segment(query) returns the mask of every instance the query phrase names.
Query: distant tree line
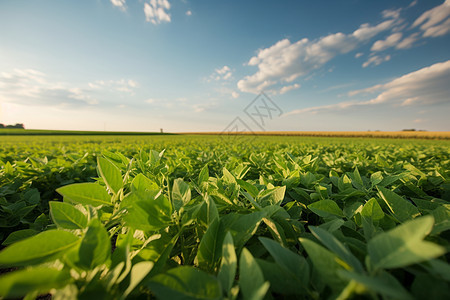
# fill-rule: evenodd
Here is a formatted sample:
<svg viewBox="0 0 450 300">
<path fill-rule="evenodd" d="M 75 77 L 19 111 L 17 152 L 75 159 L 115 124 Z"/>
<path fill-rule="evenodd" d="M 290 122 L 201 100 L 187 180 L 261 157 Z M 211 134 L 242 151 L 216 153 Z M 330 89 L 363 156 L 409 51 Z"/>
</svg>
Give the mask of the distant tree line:
<svg viewBox="0 0 450 300">
<path fill-rule="evenodd" d="M 6 128 L 7 129 L 25 129 L 24 124 L 20 123 L 16 123 L 15 125 L 5 125 L 0 123 L 0 129 Z"/>
</svg>

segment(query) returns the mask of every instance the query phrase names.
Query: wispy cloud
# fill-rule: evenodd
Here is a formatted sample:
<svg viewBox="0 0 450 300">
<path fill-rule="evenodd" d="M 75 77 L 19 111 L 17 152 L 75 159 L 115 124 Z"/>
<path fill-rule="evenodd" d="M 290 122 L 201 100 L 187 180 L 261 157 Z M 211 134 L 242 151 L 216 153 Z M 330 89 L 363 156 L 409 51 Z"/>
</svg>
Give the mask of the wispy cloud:
<svg viewBox="0 0 450 300">
<path fill-rule="evenodd" d="M 296 82 L 296 84 L 284 86 L 280 89 L 279 94 L 284 94 L 289 91 L 300 88 L 300 84 L 297 84 Z"/>
<path fill-rule="evenodd" d="M 111 80 L 99 80 L 85 84 L 81 86 L 74 86 L 67 83 L 54 81 L 42 72 L 31 69 L 15 69 L 9 72 L 4 72 L 0 73 L 0 102 L 8 102 L 26 105 L 37 105 L 61 107 L 86 106 L 90 106 L 99 104 L 101 99 L 110 94 L 111 90 L 127 93 L 134 95 L 135 90 L 138 86 L 137 82 L 131 79 Z"/>
<path fill-rule="evenodd" d="M 448 78 L 450 78 L 450 60 L 445 62 L 437 63 L 399 77 L 385 84 L 376 85 L 365 89 L 353 91 L 348 94 L 351 96 L 378 93 L 378 95 L 369 100 L 363 101 L 346 101 L 335 104 L 311 107 L 295 110 L 284 115 L 290 115 L 306 113 L 332 112 L 339 111 L 353 107 L 361 106 L 385 104 L 396 106 L 427 105 L 435 105 L 450 104 L 450 87 L 448 83 Z"/>
<path fill-rule="evenodd" d="M 232 78 L 232 70 L 226 65 L 222 67 L 214 70 L 214 72 L 210 75 L 209 80 L 209 81 L 213 80 L 217 81 L 222 80 L 228 80 Z"/>
<path fill-rule="evenodd" d="M 119 8 L 124 11 L 126 10 L 126 0 L 110 0 L 113 5 Z"/>
<path fill-rule="evenodd" d="M 444 35 L 450 32 L 450 0 L 446 0 L 444 3 L 425 12 L 418 18 L 415 21 L 412 26 L 412 29 L 420 25 L 420 28 L 423 32 L 423 37 L 436 37 Z"/>
<path fill-rule="evenodd" d="M 186 15 L 189 16 L 193 15 L 192 14 L 192 12 L 193 11 L 190 10 L 186 11 Z"/>
<path fill-rule="evenodd" d="M 314 70 L 319 68 L 338 55 L 350 52 L 382 32 L 390 29 L 394 26 L 399 24 L 398 14 L 384 14 L 387 19 L 377 25 L 363 24 L 353 32 L 349 34 L 345 34 L 340 32 L 327 35 L 327 36 L 311 41 L 305 38 L 293 43 L 289 39 L 284 39 L 267 48 L 259 50 L 257 54 L 248 61 L 247 65 L 257 67 L 258 71 L 252 75 L 247 76 L 240 80 L 237 85 L 242 92 L 258 93 L 268 87 L 280 83 L 287 83 L 291 82 L 300 76 L 304 76 Z"/>
<path fill-rule="evenodd" d="M 137 82 L 131 79 L 121 79 L 119 80 L 99 80 L 89 83 L 88 84 L 89 88 L 97 90 L 98 89 L 102 89 L 106 88 L 121 92 L 130 93 L 130 94 L 134 94 L 135 90 L 138 86 Z"/>
<path fill-rule="evenodd" d="M 403 34 L 401 32 L 397 32 L 390 35 L 384 40 L 379 40 L 374 43 L 371 48 L 371 51 L 382 51 L 389 48 L 394 46 L 398 44 L 401 39 Z"/>
<path fill-rule="evenodd" d="M 146 21 L 155 24 L 159 24 L 165 22 L 171 22 L 171 15 L 167 12 L 170 10 L 171 6 L 168 0 L 151 0 L 147 3 L 146 1 L 144 4 L 144 12 L 146 17 Z"/>
<path fill-rule="evenodd" d="M 371 56 L 367 61 L 362 64 L 363 65 L 361 66 L 365 68 L 371 65 L 377 66 L 384 62 L 388 61 L 392 58 L 391 57 L 390 55 L 386 55 L 382 56 L 374 55 L 375 56 Z"/>
<path fill-rule="evenodd" d="M 49 81 L 44 73 L 31 69 L 15 69 L 11 72 L 2 72 L 0 75 L 0 102 L 9 102 L 17 104 L 34 105 L 65 106 L 81 106 L 94 105 L 98 104 L 98 100 L 86 89 L 71 86 L 64 83 Z"/>
</svg>

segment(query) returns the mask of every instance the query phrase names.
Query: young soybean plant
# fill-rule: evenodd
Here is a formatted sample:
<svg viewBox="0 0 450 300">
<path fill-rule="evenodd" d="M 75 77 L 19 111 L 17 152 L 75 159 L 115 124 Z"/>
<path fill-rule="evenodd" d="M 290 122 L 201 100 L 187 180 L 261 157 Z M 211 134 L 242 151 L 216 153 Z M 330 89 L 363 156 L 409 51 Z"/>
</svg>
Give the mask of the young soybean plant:
<svg viewBox="0 0 450 300">
<path fill-rule="evenodd" d="M 67 299 L 88 298 L 111 299 L 126 298 L 149 272 L 153 266 L 153 262 L 142 261 L 132 264 L 130 249 L 133 232 L 129 229 L 125 239 L 116 243 L 114 251 L 111 251 L 111 237 L 118 231 L 124 229 L 121 220 L 121 212 L 118 203 L 123 196 L 123 183 L 127 176 L 122 177 L 121 172 L 113 163 L 105 158 L 98 158 L 98 169 L 105 186 L 100 185 L 99 182 L 68 185 L 57 190 L 64 198 L 64 202 L 50 201 L 50 215 L 57 229 L 48 230 L 15 243 L 0 252 L 0 266 L 5 267 L 12 267 L 20 269 L 0 277 L 0 296 L 8 298 L 24 297 L 30 300 L 41 294 L 51 293 L 55 299 Z"/>
</svg>

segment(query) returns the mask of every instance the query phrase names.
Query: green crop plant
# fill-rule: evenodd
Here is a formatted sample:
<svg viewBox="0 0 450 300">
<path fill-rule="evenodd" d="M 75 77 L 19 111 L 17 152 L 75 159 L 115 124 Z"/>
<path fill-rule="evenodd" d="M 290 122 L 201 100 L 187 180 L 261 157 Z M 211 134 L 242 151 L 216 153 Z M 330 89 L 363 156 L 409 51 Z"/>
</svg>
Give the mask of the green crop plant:
<svg viewBox="0 0 450 300">
<path fill-rule="evenodd" d="M 277 139 L 262 138 L 250 144 L 220 143 L 218 138 L 189 138 L 172 136 L 153 141 L 154 151 L 145 143 L 133 146 L 109 139 L 99 144 L 87 142 L 83 150 L 66 144 L 64 151 L 56 146 L 39 152 L 47 156 L 47 161 L 34 165 L 25 150 L 22 158 L 3 152 L 0 157 L 2 216 L 17 216 L 13 204 L 22 202 L 31 212 L 18 216 L 14 228 L 3 231 L 5 248 L 0 251 L 0 268 L 9 271 L 0 276 L 0 297 L 32 299 L 49 293 L 56 299 L 268 299 L 272 298 L 301 299 L 344 299 L 359 298 L 378 299 L 449 298 L 450 269 L 446 257 L 449 248 L 450 210 L 450 162 L 448 143 L 435 141 L 420 145 L 403 141 L 355 141 L 351 144 L 314 139 L 304 142 L 288 137 Z M 41 174 L 67 174 L 71 181 L 55 180 L 49 185 L 35 185 L 36 181 L 52 178 Z M 41 147 L 38 143 L 12 147 Z M 46 171 L 47 165 L 56 166 Z"/>
</svg>

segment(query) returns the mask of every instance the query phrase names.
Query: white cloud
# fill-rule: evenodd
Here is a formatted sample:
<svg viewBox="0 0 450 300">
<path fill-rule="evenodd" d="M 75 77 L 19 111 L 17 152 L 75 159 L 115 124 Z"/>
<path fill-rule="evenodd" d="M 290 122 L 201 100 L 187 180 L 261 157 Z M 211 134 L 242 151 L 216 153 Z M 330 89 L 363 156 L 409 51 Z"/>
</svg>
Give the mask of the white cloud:
<svg viewBox="0 0 450 300">
<path fill-rule="evenodd" d="M 362 56 L 363 54 L 364 53 L 360 52 L 355 54 L 355 58 L 358 58 Z"/>
<path fill-rule="evenodd" d="M 409 5 L 408 8 L 415 6 L 418 2 L 418 0 L 416 0 L 412 1 Z"/>
<path fill-rule="evenodd" d="M 423 32 L 423 37 L 435 37 L 444 35 L 450 32 L 450 0 L 446 0 L 444 3 L 429 10 L 423 13 L 420 17 L 416 19 L 412 26 L 413 28 L 420 25 L 420 28 Z"/>
<path fill-rule="evenodd" d="M 129 79 L 128 80 L 124 79 L 119 79 L 121 80 L 98 80 L 87 84 L 92 89 L 104 89 L 106 88 L 115 90 L 120 92 L 124 92 L 132 94 L 134 93 L 134 89 L 138 87 L 138 83 L 136 81 Z"/>
<path fill-rule="evenodd" d="M 234 90 L 231 94 L 232 98 L 236 99 L 237 98 L 240 96 L 239 93 L 238 93 L 235 91 Z"/>
<path fill-rule="evenodd" d="M 192 12 L 193 11 L 190 10 L 186 11 L 186 15 L 189 16 L 193 15 L 192 14 Z"/>
<path fill-rule="evenodd" d="M 149 2 L 144 3 L 144 12 L 146 17 L 146 21 L 155 24 L 159 24 L 163 22 L 171 22 L 171 17 L 169 13 L 167 12 L 169 11 L 171 6 L 169 2 L 166 0 L 150 0 Z"/>
<path fill-rule="evenodd" d="M 230 68 L 226 65 L 219 69 L 215 69 L 215 71 L 210 75 L 210 79 L 218 81 L 219 80 L 228 80 L 232 78 L 232 72 Z"/>
<path fill-rule="evenodd" d="M 206 111 L 216 106 L 218 104 L 214 102 L 209 102 L 211 103 L 195 104 L 192 107 L 193 111 L 198 113 Z"/>
<path fill-rule="evenodd" d="M 84 88 L 74 87 L 64 83 L 49 81 L 44 73 L 31 69 L 15 69 L 11 72 L 2 72 L 0 75 L 0 102 L 4 103 L 8 102 L 17 104 L 30 105 L 59 106 L 85 106 L 98 104 L 98 100 L 95 99 L 89 88 Z"/>
<path fill-rule="evenodd" d="M 395 48 L 398 49 L 407 49 L 412 47 L 414 43 L 418 40 L 418 37 L 419 33 L 414 33 L 409 36 L 405 38 L 397 44 Z"/>
<path fill-rule="evenodd" d="M 398 32 L 390 35 L 384 40 L 379 40 L 374 43 L 371 48 L 371 51 L 382 51 L 388 48 L 395 46 L 400 41 L 402 37 L 402 33 Z"/>
<path fill-rule="evenodd" d="M 400 13 L 402 9 L 400 8 L 395 10 L 391 9 L 385 10 L 382 12 L 382 16 L 385 18 L 392 18 L 396 19 L 400 17 Z"/>
<path fill-rule="evenodd" d="M 366 101 L 347 101 L 329 105 L 311 107 L 292 111 L 284 115 L 289 115 L 305 113 L 316 113 L 326 111 L 336 111 L 358 106 L 386 104 L 393 106 L 405 106 L 420 105 L 422 106 L 450 104 L 450 86 L 447 79 L 450 78 L 450 59 L 449 61 L 434 64 L 399 77 L 385 84 L 380 84 L 364 89 L 350 92 L 349 96 L 378 92 L 378 96 Z"/>
<path fill-rule="evenodd" d="M 369 40 L 380 33 L 387 30 L 391 28 L 395 25 L 397 25 L 397 19 L 390 19 L 392 20 L 387 20 L 375 26 L 370 26 L 370 24 L 362 24 L 357 30 L 353 32 L 353 36 L 355 36 L 358 40 L 363 41 Z"/>
<path fill-rule="evenodd" d="M 300 84 L 296 84 L 298 83 L 295 84 L 286 86 L 284 86 L 280 89 L 279 94 L 283 94 L 289 91 L 300 88 Z"/>
<path fill-rule="evenodd" d="M 389 61 L 391 57 L 390 55 L 380 56 L 374 55 L 376 56 L 371 56 L 367 61 L 362 64 L 363 69 L 364 68 L 367 67 L 372 64 L 372 65 L 376 66 L 384 62 Z"/>
<path fill-rule="evenodd" d="M 281 40 L 269 47 L 258 51 L 256 56 L 251 57 L 247 64 L 250 66 L 257 66 L 258 70 L 252 75 L 246 76 L 237 83 L 239 90 L 243 92 L 258 93 L 264 89 L 278 83 L 282 83 L 291 82 L 300 76 L 306 75 L 312 71 L 319 68 L 336 56 L 340 54 L 348 53 L 378 34 L 383 31 L 390 29 L 401 22 L 394 18 L 382 22 L 374 26 L 367 24 L 362 25 L 352 33 L 346 34 L 340 32 L 327 35 L 316 40 L 311 41 L 305 38 L 293 43 L 286 39 Z"/>
<path fill-rule="evenodd" d="M 110 0 L 113 5 L 120 8 L 122 10 L 126 10 L 126 0 Z"/>
</svg>

